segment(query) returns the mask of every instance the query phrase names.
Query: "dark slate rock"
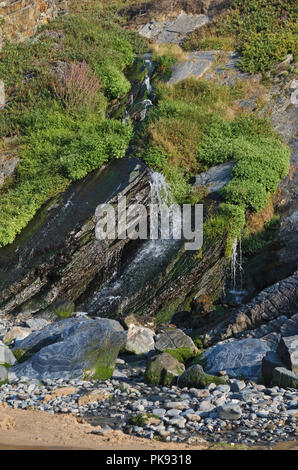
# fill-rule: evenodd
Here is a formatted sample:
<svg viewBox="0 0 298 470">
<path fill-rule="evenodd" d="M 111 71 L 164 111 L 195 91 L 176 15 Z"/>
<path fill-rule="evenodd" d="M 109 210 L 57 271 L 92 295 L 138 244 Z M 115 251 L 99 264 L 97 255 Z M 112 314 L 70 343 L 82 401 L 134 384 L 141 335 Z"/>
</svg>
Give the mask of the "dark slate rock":
<svg viewBox="0 0 298 470">
<path fill-rule="evenodd" d="M 285 368 L 279 367 L 278 367 L 274 369 L 272 376 L 272 385 L 277 386 L 283 388 L 294 388 L 298 389 L 298 373 L 295 373 Z"/>
<path fill-rule="evenodd" d="M 266 384 L 266 385 L 270 385 L 272 378 L 273 370 L 277 367 L 285 367 L 285 365 L 277 353 L 273 351 L 268 351 L 262 361 L 262 375 Z"/>
<path fill-rule="evenodd" d="M 280 329 L 280 332 L 282 337 L 286 337 L 298 335 L 298 314 L 295 314 L 289 319 L 284 322 Z"/>
<path fill-rule="evenodd" d="M 288 369 L 294 372 L 298 372 L 298 335 L 296 335 L 291 337 L 281 338 L 279 345 L 277 349 L 277 352 L 282 359 L 285 363 Z"/>
</svg>

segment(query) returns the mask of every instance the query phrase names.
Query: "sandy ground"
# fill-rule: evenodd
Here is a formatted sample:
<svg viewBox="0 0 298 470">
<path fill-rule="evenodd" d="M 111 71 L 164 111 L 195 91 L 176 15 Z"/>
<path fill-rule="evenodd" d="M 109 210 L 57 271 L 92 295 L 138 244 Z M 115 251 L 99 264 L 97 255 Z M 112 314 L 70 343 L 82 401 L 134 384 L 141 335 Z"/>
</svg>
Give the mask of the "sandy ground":
<svg viewBox="0 0 298 470">
<path fill-rule="evenodd" d="M 75 417 L 70 415 L 52 415 L 43 411 L 12 409 L 4 405 L 0 405 L 0 449 L 77 449 L 110 450 L 171 450 L 195 449 L 199 450 L 208 448 L 208 443 L 201 443 L 195 446 L 183 445 L 153 441 L 148 440 L 126 435 L 120 431 L 113 431 L 106 436 L 102 436 L 91 434 L 92 430 L 97 429 L 86 423 L 79 423 Z"/>
<path fill-rule="evenodd" d="M 0 450 L 89 450 L 198 450 L 205 450 L 209 448 L 210 444 L 204 441 L 194 445 L 181 444 L 153 441 L 126 435 L 120 431 L 114 431 L 105 436 L 95 435 L 90 432 L 96 428 L 84 422 L 78 422 L 77 418 L 70 415 L 52 415 L 42 411 L 13 409 L 4 404 L 0 404 Z M 275 446 L 275 450 L 298 450 L 298 445 L 297 441 L 292 441 L 279 444 Z M 221 451 L 221 446 L 216 448 Z M 222 449 L 227 450 L 224 445 Z"/>
</svg>

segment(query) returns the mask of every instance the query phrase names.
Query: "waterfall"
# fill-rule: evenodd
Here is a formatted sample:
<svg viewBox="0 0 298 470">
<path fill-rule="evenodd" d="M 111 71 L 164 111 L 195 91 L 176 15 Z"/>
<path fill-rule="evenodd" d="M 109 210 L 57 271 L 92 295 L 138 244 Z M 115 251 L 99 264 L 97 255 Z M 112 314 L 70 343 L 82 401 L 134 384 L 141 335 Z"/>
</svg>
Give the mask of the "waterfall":
<svg viewBox="0 0 298 470">
<path fill-rule="evenodd" d="M 141 293 L 148 288 L 148 284 L 158 277 L 168 264 L 170 259 L 180 248 L 183 241 L 172 239 L 163 239 L 162 238 L 144 240 L 136 250 L 133 257 L 122 267 L 120 259 L 118 268 L 105 285 L 95 292 L 90 302 L 82 307 L 84 309 L 90 313 L 101 311 L 103 315 L 111 315 L 117 312 L 121 315 L 126 306 L 136 295 Z M 164 178 L 160 173 L 152 172 L 150 180 L 150 202 L 159 206 L 171 204 L 172 196 L 170 187 L 166 182 Z"/>
<path fill-rule="evenodd" d="M 150 188 L 150 193 L 151 203 L 156 204 L 160 207 L 164 204 L 168 205 L 171 203 L 172 197 L 171 189 L 168 183 L 167 184 L 164 177 L 161 173 L 155 172 L 151 173 Z"/>
<path fill-rule="evenodd" d="M 231 288 L 229 291 L 230 296 L 232 297 L 234 301 L 237 305 L 242 303 L 242 299 L 247 293 L 247 291 L 243 290 L 243 277 L 242 254 L 242 247 L 241 234 L 238 241 L 237 237 L 233 242 L 232 251 L 230 269 L 231 273 L 230 280 L 231 284 Z"/>
</svg>

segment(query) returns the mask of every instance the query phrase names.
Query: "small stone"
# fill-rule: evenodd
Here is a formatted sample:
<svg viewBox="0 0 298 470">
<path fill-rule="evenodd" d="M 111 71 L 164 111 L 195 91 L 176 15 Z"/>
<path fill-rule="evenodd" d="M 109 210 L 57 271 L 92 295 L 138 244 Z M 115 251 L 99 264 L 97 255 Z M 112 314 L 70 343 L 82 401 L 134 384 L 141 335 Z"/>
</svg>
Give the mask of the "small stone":
<svg viewBox="0 0 298 470">
<path fill-rule="evenodd" d="M 240 406 L 237 404 L 233 405 L 225 404 L 227 405 L 222 405 L 218 407 L 217 408 L 218 416 L 219 414 L 220 419 L 227 420 L 227 419 L 232 420 L 236 420 L 240 418 L 242 414 Z"/>
</svg>

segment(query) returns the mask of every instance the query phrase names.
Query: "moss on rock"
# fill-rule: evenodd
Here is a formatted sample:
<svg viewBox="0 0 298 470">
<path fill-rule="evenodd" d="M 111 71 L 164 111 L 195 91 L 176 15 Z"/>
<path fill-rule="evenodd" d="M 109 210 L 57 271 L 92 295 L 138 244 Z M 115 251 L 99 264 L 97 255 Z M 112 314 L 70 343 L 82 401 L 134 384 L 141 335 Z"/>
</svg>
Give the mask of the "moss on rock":
<svg viewBox="0 0 298 470">
<path fill-rule="evenodd" d="M 193 351 L 189 348 L 185 347 L 180 347 L 182 348 L 172 349 L 168 349 L 163 352 L 169 354 L 174 358 L 177 359 L 180 363 L 184 363 L 195 357 L 195 355 Z"/>
<path fill-rule="evenodd" d="M 220 377 L 210 375 L 205 373 L 201 365 L 195 364 L 188 369 L 179 377 L 178 382 L 178 386 L 182 388 L 187 387 L 204 388 L 213 382 L 216 386 L 217 385 L 227 384 L 225 380 Z"/>
<path fill-rule="evenodd" d="M 151 360 L 148 364 L 145 373 L 145 379 L 148 384 L 157 385 L 171 385 L 176 382 L 178 376 L 183 373 L 185 369 L 184 365 L 171 355 L 166 353 L 163 353 L 156 357 Z"/>
</svg>

